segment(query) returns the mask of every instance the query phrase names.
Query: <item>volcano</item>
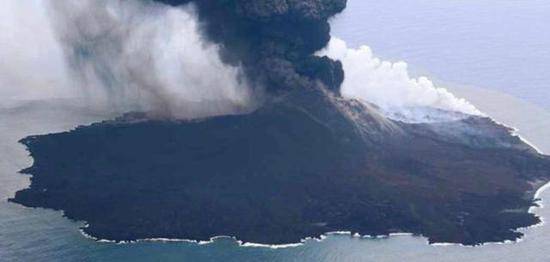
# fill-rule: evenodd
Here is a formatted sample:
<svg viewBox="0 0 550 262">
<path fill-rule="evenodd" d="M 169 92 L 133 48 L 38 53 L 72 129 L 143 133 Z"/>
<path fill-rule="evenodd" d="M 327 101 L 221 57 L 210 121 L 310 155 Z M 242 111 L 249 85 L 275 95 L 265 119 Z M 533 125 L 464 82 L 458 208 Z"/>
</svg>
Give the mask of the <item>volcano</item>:
<svg viewBox="0 0 550 262">
<path fill-rule="evenodd" d="M 482 243 L 517 239 L 522 236 L 516 229 L 539 223 L 540 219 L 527 211 L 534 204 L 534 191 L 550 178 L 550 159 L 538 153 L 506 128 L 485 117 L 468 116 L 456 121 L 411 124 L 389 119 L 380 114 L 375 105 L 343 98 L 324 89 L 297 89 L 271 99 L 252 113 L 191 120 L 152 119 L 145 113 L 131 113 L 117 119 L 80 127 L 68 132 L 28 137 L 21 140 L 34 159 L 34 164 L 21 172 L 33 175 L 31 187 L 18 192 L 11 201 L 31 207 L 42 207 L 64 211 L 65 216 L 88 224 L 83 230 L 95 238 L 119 241 L 158 238 L 208 240 L 215 236 L 233 236 L 244 242 L 271 244 L 297 243 L 308 237 L 318 238 L 327 232 L 348 231 L 362 235 L 385 235 L 397 232 L 407 232 L 428 237 L 430 242 L 447 242 L 474 245 Z"/>
</svg>

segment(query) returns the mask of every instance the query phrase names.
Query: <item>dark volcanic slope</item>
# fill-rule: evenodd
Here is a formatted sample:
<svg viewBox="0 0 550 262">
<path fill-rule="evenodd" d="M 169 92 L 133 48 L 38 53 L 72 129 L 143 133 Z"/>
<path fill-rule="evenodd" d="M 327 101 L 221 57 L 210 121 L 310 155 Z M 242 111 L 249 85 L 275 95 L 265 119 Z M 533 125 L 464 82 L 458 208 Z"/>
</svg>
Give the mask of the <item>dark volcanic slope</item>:
<svg viewBox="0 0 550 262">
<path fill-rule="evenodd" d="M 205 240 L 218 235 L 230 235 L 247 242 L 276 244 L 297 242 L 306 237 L 316 237 L 326 232 L 341 230 L 373 235 L 404 231 L 427 235 L 431 241 L 455 242 L 467 244 L 515 239 L 521 235 L 513 230 L 540 221 L 526 210 L 532 205 L 533 181 L 547 181 L 550 174 L 550 161 L 532 151 L 504 128 L 482 118 L 472 118 L 458 122 L 435 125 L 410 125 L 377 120 L 375 113 L 357 103 L 341 101 L 316 91 L 301 90 L 275 101 L 248 115 L 219 117 L 191 122 L 142 121 L 133 117 L 81 127 L 69 132 L 22 139 L 35 161 L 33 166 L 22 172 L 33 175 L 31 187 L 18 192 L 12 201 L 32 207 L 42 207 L 64 210 L 67 217 L 88 222 L 90 226 L 83 230 L 95 237 L 116 240 L 129 240 L 160 237 Z"/>
</svg>

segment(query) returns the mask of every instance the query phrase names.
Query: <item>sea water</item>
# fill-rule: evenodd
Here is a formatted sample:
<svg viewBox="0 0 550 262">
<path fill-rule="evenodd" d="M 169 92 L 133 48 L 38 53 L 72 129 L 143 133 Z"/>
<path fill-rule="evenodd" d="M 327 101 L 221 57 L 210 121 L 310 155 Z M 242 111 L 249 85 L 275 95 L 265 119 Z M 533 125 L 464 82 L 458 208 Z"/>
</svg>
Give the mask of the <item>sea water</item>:
<svg viewBox="0 0 550 262">
<path fill-rule="evenodd" d="M 392 60 L 405 60 L 416 74 L 426 74 L 459 95 L 472 101 L 478 108 L 502 122 L 518 128 L 520 134 L 545 152 L 550 152 L 549 74 L 545 72 L 550 66 L 548 22 L 550 15 L 550 1 L 483 0 L 479 1 L 394 0 L 390 1 L 350 0 L 349 9 L 334 21 L 334 35 L 346 40 L 352 46 L 369 44 L 377 55 Z M 526 237 L 518 243 L 492 244 L 478 247 L 446 246 L 429 246 L 424 238 L 402 235 L 376 239 L 363 239 L 346 235 L 332 235 L 321 241 L 311 240 L 297 247 L 275 249 L 260 247 L 241 247 L 232 239 L 219 239 L 210 244 L 179 242 L 143 242 L 132 244 L 99 243 L 82 236 L 78 229 L 84 223 L 72 222 L 62 217 L 62 212 L 42 209 L 32 209 L 6 202 L 16 191 L 28 186 L 30 177 L 17 174 L 18 170 L 30 166 L 32 161 L 25 149 L 17 140 L 28 135 L 65 131 L 78 125 L 91 123 L 111 116 L 104 112 L 91 112 L 69 101 L 60 100 L 26 104 L 13 108 L 0 108 L 0 261 L 405 261 L 550 261 L 550 226 L 546 224 L 524 230 Z M 540 208 L 533 211 L 550 221 L 550 208 Z M 546 207 L 550 207 L 550 189 L 540 194 Z"/>
</svg>

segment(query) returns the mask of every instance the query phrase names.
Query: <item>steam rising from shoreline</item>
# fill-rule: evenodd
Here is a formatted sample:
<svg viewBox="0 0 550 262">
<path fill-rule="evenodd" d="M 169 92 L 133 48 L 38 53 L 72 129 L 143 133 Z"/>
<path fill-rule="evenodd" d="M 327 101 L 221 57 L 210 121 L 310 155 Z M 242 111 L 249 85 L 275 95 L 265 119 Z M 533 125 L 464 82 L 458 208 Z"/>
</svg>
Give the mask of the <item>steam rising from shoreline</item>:
<svg viewBox="0 0 550 262">
<path fill-rule="evenodd" d="M 151 112 L 161 117 L 189 118 L 238 113 L 251 106 L 252 95 L 242 74 L 240 67 L 223 64 L 219 56 L 219 46 L 203 41 L 199 32 L 199 26 L 192 5 L 178 8 L 136 1 L 82 0 L 78 1 L 40 0 L 28 1 L 8 0 L 0 21 L 0 28 L 9 34 L 0 38 L 1 53 L 6 59 L 0 63 L 0 93 L 5 97 L 20 99 L 41 99 L 53 97 L 73 97 L 84 98 L 88 107 L 108 109 L 118 113 L 138 110 Z"/>
<path fill-rule="evenodd" d="M 327 48 L 320 52 L 319 55 L 326 55 L 333 59 L 341 60 L 344 68 L 345 78 L 341 88 L 341 93 L 344 97 L 356 99 L 376 104 L 388 117 L 409 122 L 424 122 L 452 120 L 469 115 L 481 115 L 482 113 L 466 100 L 458 98 L 444 88 L 437 88 L 426 76 L 415 79 L 410 77 L 405 62 L 392 63 L 375 57 L 371 49 L 367 46 L 363 46 L 358 49 L 350 49 L 343 40 L 332 38 Z"/>
</svg>

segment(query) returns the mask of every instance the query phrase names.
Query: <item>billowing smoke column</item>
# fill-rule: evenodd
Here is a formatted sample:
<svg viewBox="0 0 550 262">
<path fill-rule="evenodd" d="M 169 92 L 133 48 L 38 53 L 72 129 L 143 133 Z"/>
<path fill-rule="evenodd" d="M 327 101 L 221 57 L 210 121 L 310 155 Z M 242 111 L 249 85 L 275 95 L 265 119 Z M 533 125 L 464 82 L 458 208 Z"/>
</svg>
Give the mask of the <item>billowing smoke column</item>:
<svg viewBox="0 0 550 262">
<path fill-rule="evenodd" d="M 138 1 L 102 1 L 52 1 L 51 5 L 54 13 L 55 25 L 72 69 L 83 83 L 92 87 L 85 90 L 91 92 L 103 92 L 108 101 L 117 105 L 155 113 L 162 117 L 197 117 L 235 111 L 231 107 L 245 106 L 250 98 L 239 66 L 227 66 L 219 59 L 219 47 L 204 41 L 199 34 L 197 20 L 191 7 L 179 8 L 169 8 L 165 6 L 144 4 Z M 102 85 L 102 89 L 94 88 Z M 138 107 L 146 104 L 146 108 Z"/>
<path fill-rule="evenodd" d="M 153 0 L 145 1 L 97 0 L 5 0 L 4 8 L 0 9 L 0 27 L 5 33 L 0 36 L 0 95 L 4 97 L 18 97 L 39 99 L 63 96 L 82 96 L 87 105 L 120 113 L 132 111 L 146 111 L 160 117 L 177 118 L 192 118 L 248 112 L 262 100 L 257 98 L 266 90 L 269 95 L 299 88 L 315 88 L 320 85 L 343 96 L 376 104 L 387 117 L 408 122 L 422 122 L 454 120 L 468 114 L 480 114 L 478 110 L 466 101 L 457 98 L 444 89 L 435 87 L 427 78 L 411 79 L 404 62 L 392 63 L 375 58 L 369 48 L 349 49 L 342 40 L 330 39 L 330 26 L 327 20 L 345 8 L 347 0 Z"/>
<path fill-rule="evenodd" d="M 157 117 L 168 118 L 192 118 L 245 112 L 254 106 L 253 94 L 239 64 L 228 65 L 221 60 L 219 46 L 204 40 L 200 33 L 196 11 L 192 6 L 172 7 L 146 1 L 72 0 L 5 0 L 0 26 L 7 33 L 0 36 L 0 52 L 3 58 L 0 64 L 0 93 L 4 98 L 37 99 L 64 97 L 76 97 L 84 100 L 83 104 L 93 109 L 112 111 L 117 114 L 133 111 L 146 111 Z"/>
<path fill-rule="evenodd" d="M 287 89 L 298 88 L 311 88 L 322 82 L 328 89 L 338 90 L 344 76 L 341 63 L 325 57 L 317 57 L 313 55 L 316 51 L 325 47 L 330 39 L 330 26 L 327 20 L 332 16 L 342 11 L 346 5 L 346 0 L 195 0 L 154 0 L 171 5 L 181 5 L 192 1 L 198 8 L 200 20 L 204 26 L 205 33 L 211 41 L 221 44 L 222 48 L 221 52 L 225 62 L 232 64 L 242 64 L 248 78 L 256 86 L 262 86 L 270 92 L 276 92 Z"/>
<path fill-rule="evenodd" d="M 481 114 L 475 107 L 463 99 L 459 99 L 445 89 L 436 87 L 430 80 L 424 77 L 414 79 L 409 76 L 406 64 L 402 62 L 394 63 L 382 61 L 374 56 L 367 46 L 357 50 L 347 48 L 342 40 L 330 38 L 330 27 L 328 19 L 345 8 L 347 0 L 198 0 L 155 0 L 177 6 L 191 1 L 197 5 L 199 12 L 199 18 L 209 39 L 222 45 L 221 53 L 225 61 L 234 64 L 242 63 L 246 74 L 255 85 L 264 85 L 270 92 L 302 87 L 311 88 L 321 82 L 326 87 L 346 97 L 376 104 L 385 115 L 393 119 L 408 122 L 435 122 L 461 119 L 468 116 Z"/>
<path fill-rule="evenodd" d="M 481 115 L 480 111 L 467 101 L 456 97 L 444 88 L 437 87 L 427 77 L 410 78 L 406 62 L 393 63 L 376 58 L 369 46 L 363 46 L 358 49 L 348 48 L 345 42 L 337 38 L 332 38 L 328 46 L 317 54 L 342 61 L 346 76 L 341 88 L 341 94 L 345 97 L 373 103 L 378 106 L 385 115 L 394 119 L 407 122 L 435 122 L 460 119 L 470 115 Z"/>
</svg>

